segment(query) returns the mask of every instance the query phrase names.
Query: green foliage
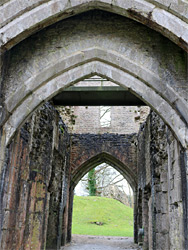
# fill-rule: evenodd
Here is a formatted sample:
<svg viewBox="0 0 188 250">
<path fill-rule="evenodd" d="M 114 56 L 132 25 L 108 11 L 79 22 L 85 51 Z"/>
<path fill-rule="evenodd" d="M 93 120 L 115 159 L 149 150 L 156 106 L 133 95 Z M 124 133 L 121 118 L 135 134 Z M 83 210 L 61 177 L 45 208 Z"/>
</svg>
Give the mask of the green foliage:
<svg viewBox="0 0 188 250">
<path fill-rule="evenodd" d="M 62 134 L 64 134 L 64 130 L 62 126 L 60 126 L 60 131 L 61 129 Z"/>
<path fill-rule="evenodd" d="M 96 180 L 95 169 L 93 169 L 89 171 L 88 176 L 88 181 L 89 195 L 91 196 L 95 196 L 96 194 Z"/>
<path fill-rule="evenodd" d="M 116 200 L 108 198 L 100 197 L 94 196 L 96 197 L 87 196 L 89 197 L 81 197 L 75 196 L 74 198 L 73 217 L 72 234 L 94 235 L 117 236 L 133 237 L 133 208 L 128 207 Z M 101 225 L 97 225 L 96 222 Z"/>
</svg>

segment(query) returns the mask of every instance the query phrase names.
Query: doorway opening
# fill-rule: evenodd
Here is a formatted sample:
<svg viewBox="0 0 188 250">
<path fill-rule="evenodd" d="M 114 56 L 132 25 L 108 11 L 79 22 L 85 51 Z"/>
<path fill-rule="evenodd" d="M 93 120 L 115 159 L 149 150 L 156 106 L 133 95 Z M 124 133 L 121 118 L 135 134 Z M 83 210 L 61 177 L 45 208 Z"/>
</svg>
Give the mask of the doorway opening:
<svg viewBox="0 0 188 250">
<path fill-rule="evenodd" d="M 71 205 L 71 208 L 69 212 L 68 227 L 69 232 L 67 237 L 71 240 L 72 229 L 74 234 L 109 235 L 132 237 L 136 234 L 135 223 L 136 223 L 135 214 L 136 208 L 134 207 L 136 200 L 136 173 L 133 169 L 136 171 L 136 142 L 135 137 L 139 130 L 140 126 L 146 119 L 151 109 L 138 98 L 125 89 L 105 78 L 96 75 L 89 78 L 87 78 L 68 88 L 63 92 L 53 98 L 53 103 L 60 114 L 68 129 L 71 139 L 71 169 L 72 174 L 71 181 L 72 185 L 70 195 L 73 203 L 74 189 L 79 190 L 75 187 L 81 179 L 82 181 L 89 176 L 82 177 L 87 173 L 92 174 L 102 168 L 102 172 L 101 176 L 105 177 L 105 170 L 111 178 L 111 181 L 119 182 L 118 176 L 125 180 L 126 177 L 130 184 L 125 183 L 120 186 L 107 185 L 107 180 L 103 179 L 103 187 L 106 182 L 106 190 L 94 187 L 93 191 L 89 191 L 91 197 L 75 197 L 74 201 L 75 207 Z M 94 218 L 86 220 L 89 214 L 82 219 L 83 211 L 78 207 L 89 199 L 94 200 L 94 204 L 108 196 L 107 200 L 114 199 L 113 192 L 118 193 L 117 196 L 124 195 L 124 202 L 117 199 L 111 201 L 109 207 L 115 202 L 121 206 L 124 210 L 122 219 L 116 225 L 112 225 L 113 230 L 110 231 L 108 221 L 112 218 Z M 111 195 L 104 194 L 111 188 Z M 127 147 L 127 142 L 131 149 L 124 152 Z M 98 232 L 105 227 L 105 231 Z M 73 225 L 72 222 L 72 209 L 73 211 Z M 96 214 L 100 215 L 102 210 Z M 117 173 L 116 168 L 121 172 Z M 98 159 L 99 154 L 102 158 Z M 85 224 L 81 225 L 83 220 Z"/>
<path fill-rule="evenodd" d="M 133 216 L 133 212 L 134 200 L 133 191 L 131 187 L 124 177 L 115 169 L 108 164 L 103 163 L 98 166 L 92 169 L 80 180 L 75 188 L 74 195 L 73 215 L 72 230 L 72 234 L 91 235 L 116 236 L 129 237 L 133 237 L 133 229 L 134 225 Z"/>
</svg>

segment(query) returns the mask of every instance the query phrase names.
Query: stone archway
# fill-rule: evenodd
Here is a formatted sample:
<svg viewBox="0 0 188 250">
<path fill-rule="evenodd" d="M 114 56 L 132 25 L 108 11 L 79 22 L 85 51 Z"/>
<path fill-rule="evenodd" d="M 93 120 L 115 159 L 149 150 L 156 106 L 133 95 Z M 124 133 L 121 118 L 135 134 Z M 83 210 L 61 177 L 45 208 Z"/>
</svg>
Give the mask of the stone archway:
<svg viewBox="0 0 188 250">
<path fill-rule="evenodd" d="M 96 74 L 107 78 L 123 87 L 127 88 L 139 97 L 145 102 L 162 117 L 165 122 L 169 125 L 181 143 L 183 147 L 187 148 L 187 122 L 185 122 L 185 117 L 181 117 L 178 111 L 174 110 L 173 104 L 168 104 L 168 102 L 154 90 L 146 85 L 145 83 L 138 79 L 117 68 L 104 63 L 105 62 L 94 61 L 78 67 L 63 74 L 37 89 L 33 95 L 32 90 L 28 90 L 31 94 L 25 98 L 23 102 L 21 101 L 19 107 L 18 105 L 4 126 L 4 130 L 6 137 L 6 143 L 7 145 L 15 132 L 33 111 L 45 101 L 49 100 L 54 96 L 59 93 L 65 88 L 71 84 L 75 83 L 89 76 L 96 75 Z M 187 109 L 184 101 L 180 99 L 180 103 L 183 105 L 182 112 Z M 68 79 L 67 85 L 62 86 L 61 82 L 65 83 Z M 70 75 L 74 76 L 74 78 L 70 79 Z M 18 95 L 21 93 L 19 91 Z M 173 97 L 175 97 L 175 93 Z"/>
<path fill-rule="evenodd" d="M 33 0 L 28 3 L 23 3 L 13 0 L 0 6 L 0 11 L 2 20 L 0 33 L 2 34 L 2 40 L 0 46 L 2 51 L 9 49 L 33 33 L 58 21 L 77 14 L 90 10 L 97 9 L 106 10 L 132 19 L 142 23 L 153 29 L 157 30 L 161 33 L 186 50 L 188 50 L 187 43 L 188 43 L 187 36 L 188 32 L 187 25 L 188 16 L 187 18 L 187 3 L 183 1 L 175 2 L 177 1 L 166 1 L 165 3 L 160 1 L 149 1 L 145 0 L 139 1 L 135 0 L 130 2 L 131 1 L 93 0 L 85 0 L 77 1 L 73 0 L 69 1 L 67 0 L 62 2 L 58 0 L 52 1 L 37 1 Z"/>
<path fill-rule="evenodd" d="M 4 85 L 2 103 L 3 110 L 1 118 L 1 140 L 0 165 L 4 164 L 5 149 L 9 144 L 15 133 L 32 113 L 45 102 L 68 87 L 87 77 L 98 75 L 107 79 L 127 89 L 137 96 L 152 108 L 164 121 L 171 129 L 182 147 L 182 151 L 186 151 L 188 144 L 187 83 L 186 58 L 187 54 L 181 49 L 157 33 L 133 21 L 123 17 L 101 12 L 97 21 L 93 22 L 92 17 L 96 12 L 85 13 L 63 21 L 45 29 L 20 43 L 23 38 L 40 28 L 40 24 L 44 27 L 61 19 L 56 14 L 63 14 L 65 9 L 58 11 L 58 6 L 62 7 L 59 1 L 55 8 L 48 18 L 40 14 L 42 19 L 37 21 L 20 9 L 20 13 L 10 20 L 10 24 L 6 25 L 1 29 L 6 31 L 3 36 L 2 52 L 18 43 L 18 44 L 5 54 L 5 58 L 9 58 L 7 62 L 7 68 L 4 72 L 2 81 Z M 151 12 L 140 12 L 131 8 L 131 15 L 120 0 L 118 7 L 111 6 L 108 1 L 87 1 L 86 5 L 84 0 L 77 12 L 84 11 L 89 7 L 103 9 L 133 18 L 142 22 L 149 26 L 153 27 L 187 51 L 186 34 L 187 36 L 186 16 L 176 13 L 173 25 L 166 27 L 168 23 L 150 22 L 150 17 L 164 14 L 168 21 L 174 17 L 171 11 L 155 9 Z M 12 36 L 8 33 L 18 25 L 21 19 L 23 25 Z M 40 5 L 47 9 L 58 2 L 54 1 Z M 178 28 L 180 23 L 181 30 L 172 30 L 172 26 Z M 34 12 L 42 9 L 38 6 L 33 8 Z M 30 19 L 31 23 L 23 22 L 22 13 L 26 21 Z M 144 0 L 142 7 L 148 6 Z M 186 180 L 186 173 L 181 177 Z M 37 22 L 30 26 L 33 20 Z M 85 22 L 84 33 L 82 28 Z M 124 15 L 120 10 L 124 9 Z M 25 25 L 29 27 L 26 31 Z M 146 13 L 147 18 L 143 19 Z"/>
<path fill-rule="evenodd" d="M 80 22 L 77 24 L 78 17 L 73 18 L 73 22 L 68 19 L 63 22 L 51 27 L 45 31 L 41 31 L 29 41 L 25 41 L 11 52 L 9 73 L 8 77 L 5 76 L 4 83 L 7 87 L 4 89 L 5 95 L 1 124 L 4 129 L 4 140 L 8 143 L 15 132 L 32 112 L 43 103 L 62 91 L 67 87 L 87 77 L 97 74 L 106 78 L 127 89 L 136 95 L 160 115 L 164 121 L 168 124 L 185 149 L 187 147 L 187 127 L 188 121 L 186 95 L 186 91 L 185 87 L 187 78 L 186 65 L 186 55 L 175 46 L 154 32 L 150 35 L 150 30 L 140 26 L 135 22 L 115 16 L 112 17 L 117 21 L 117 27 L 111 28 L 112 22 L 110 18 L 111 14 L 106 14 L 106 28 L 100 26 L 100 29 L 95 30 L 95 24 L 87 22 L 88 28 L 84 30 L 82 44 L 76 39 L 79 34 L 79 30 L 85 22 L 83 14 Z M 136 30 L 144 33 L 145 37 L 140 37 L 133 32 L 127 30 L 130 25 Z M 173 55 L 169 49 L 168 53 L 164 53 L 164 44 L 167 51 L 166 42 L 168 47 L 174 49 Z M 176 58 L 180 56 L 179 53 L 182 53 L 179 63 L 181 66 L 178 70 L 176 63 Z M 36 46 L 35 51 L 32 55 L 27 48 L 29 46 Z M 71 24 L 75 29 L 75 36 L 74 38 L 69 30 Z M 113 40 L 111 38 L 111 32 L 117 33 Z M 168 66 L 168 60 L 172 61 L 171 70 Z M 103 14 L 99 13 L 97 15 L 101 16 L 101 20 L 104 21 Z M 137 47 L 136 38 L 141 47 Z M 101 21 L 96 21 L 96 24 L 100 25 Z M 171 72 L 171 76 L 167 78 L 168 73 Z M 44 37 L 49 38 L 49 41 L 44 39 Z M 147 45 L 148 38 L 151 42 Z M 106 44 L 108 44 L 108 49 L 106 49 Z M 86 36 L 89 31 L 89 37 Z M 155 41 L 161 41 L 161 44 Z"/>
<path fill-rule="evenodd" d="M 89 170 L 102 163 L 105 162 L 112 166 L 124 176 L 127 180 L 134 191 L 136 191 L 137 183 L 137 160 L 136 162 L 137 146 L 136 148 L 137 141 L 136 134 L 132 134 L 128 135 L 124 134 L 119 135 L 110 133 L 108 134 L 73 134 L 71 137 L 71 154 L 70 158 L 71 176 L 71 185 L 75 188 L 79 181 Z"/>
<path fill-rule="evenodd" d="M 68 219 L 67 234 L 67 238 L 68 242 L 71 242 L 72 234 L 72 217 L 73 207 L 74 189 L 82 177 L 92 169 L 97 166 L 103 163 L 107 163 L 108 164 L 114 168 L 127 180 L 131 187 L 133 191 L 134 201 L 134 237 L 135 243 L 137 240 L 137 233 L 138 235 L 137 226 L 137 182 L 136 180 L 134 171 L 132 166 L 126 166 L 124 163 L 110 154 L 105 152 L 101 152 L 93 157 L 89 158 L 79 166 L 78 164 L 77 168 L 72 171 L 70 188 L 69 192 L 69 202 Z M 120 153 L 116 156 L 121 159 L 121 152 L 123 157 L 125 152 L 123 152 L 117 151 Z M 132 158 L 133 162 L 136 157 L 136 150 L 134 155 L 132 152 Z M 127 147 L 125 151 L 132 151 L 132 149 Z M 108 144 L 108 139 L 103 142 L 103 144 Z M 115 143 L 117 147 L 118 141 L 117 137 Z M 133 139 L 134 138 L 129 138 L 129 144 Z M 129 161 L 130 160 L 130 165 L 132 165 L 130 159 L 126 159 Z M 76 162 L 71 161 L 71 165 Z M 136 145 L 132 145 L 133 149 Z M 124 159 L 129 157 L 125 156 Z M 119 143 L 121 144 L 121 140 Z M 111 147 L 113 148 L 112 144 Z M 93 149 L 95 149 L 94 146 Z M 114 138 L 116 137 L 115 135 Z"/>
<path fill-rule="evenodd" d="M 119 172 L 123 175 L 123 176 L 129 183 L 134 192 L 135 190 L 136 192 L 136 187 L 137 185 L 135 176 L 135 173 L 131 172 L 129 168 L 124 165 L 121 161 L 117 159 L 113 156 L 108 154 L 109 153 L 102 152 L 104 153 L 99 154 L 85 162 L 80 166 L 78 166 L 78 169 L 73 172 L 72 175 L 71 182 L 73 186 L 74 189 L 76 185 L 77 185 L 81 178 L 92 169 L 97 166 L 103 163 L 106 163 L 113 167 Z"/>
</svg>

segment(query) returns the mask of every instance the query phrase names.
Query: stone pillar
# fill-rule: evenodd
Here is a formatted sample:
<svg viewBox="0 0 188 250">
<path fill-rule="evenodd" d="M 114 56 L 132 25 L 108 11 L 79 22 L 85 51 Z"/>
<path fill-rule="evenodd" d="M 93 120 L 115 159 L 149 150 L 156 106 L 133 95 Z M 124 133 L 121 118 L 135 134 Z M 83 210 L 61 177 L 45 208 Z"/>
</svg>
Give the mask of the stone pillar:
<svg viewBox="0 0 188 250">
<path fill-rule="evenodd" d="M 63 159 L 62 157 L 57 150 L 58 149 L 54 149 L 53 155 L 52 168 L 52 172 L 50 182 L 48 189 L 48 191 L 50 195 L 49 212 L 48 225 L 47 236 L 47 240 L 46 249 L 57 249 L 58 236 L 60 219 L 60 205 L 62 201 L 63 203 L 63 196 L 62 198 L 63 189 L 62 185 L 63 185 L 64 174 L 64 170 L 62 167 L 63 163 Z M 61 239 L 59 244 L 61 245 Z"/>
<path fill-rule="evenodd" d="M 138 243 L 138 226 L 137 222 L 138 218 L 137 220 L 138 214 L 138 203 L 137 190 L 135 190 L 134 193 L 134 242 L 137 243 Z"/>
<path fill-rule="evenodd" d="M 72 224 L 73 208 L 73 204 L 74 194 L 74 190 L 71 186 L 70 188 L 69 195 L 69 204 L 68 219 L 67 234 L 67 243 L 70 243 L 72 239 Z"/>
<path fill-rule="evenodd" d="M 138 238 L 138 244 L 142 245 L 142 236 L 143 235 L 139 234 L 140 230 L 142 227 L 142 190 L 139 190 L 138 195 L 138 201 L 137 212 L 138 210 L 137 218 Z"/>
<path fill-rule="evenodd" d="M 149 211 L 148 222 L 148 244 L 149 250 L 153 250 L 153 230 L 152 215 L 152 197 L 150 196 L 148 203 L 148 211 L 149 209 L 148 213 Z"/>
<path fill-rule="evenodd" d="M 50 203 L 48 224 L 46 249 L 59 249 L 65 243 L 66 235 L 65 229 L 66 217 L 66 212 L 65 214 L 67 204 L 68 186 L 69 175 L 70 175 L 69 169 L 70 163 L 69 165 L 70 144 L 69 135 L 67 131 L 66 127 L 62 122 L 58 120 L 55 128 L 56 132 L 54 138 L 54 149 L 52 165 L 52 171 L 50 183 L 48 190 L 50 194 Z"/>
<path fill-rule="evenodd" d="M 185 218 L 186 208 L 183 207 L 186 205 L 187 193 L 187 188 L 182 181 L 184 180 L 186 183 L 185 164 L 181 164 L 185 166 L 180 166 L 181 161 L 180 146 L 176 139 L 169 133 L 168 144 L 168 188 L 169 202 L 168 206 L 169 210 L 169 223 L 170 227 L 169 228 L 170 250 L 180 249 L 184 249 L 185 241 L 185 236 L 186 226 L 184 222 Z M 183 194 L 182 186 L 183 184 L 185 194 Z M 186 197 L 183 196 L 186 195 Z"/>
<path fill-rule="evenodd" d="M 61 243 L 63 247 L 67 242 L 68 235 L 69 221 L 69 217 L 70 209 L 72 208 L 68 207 L 71 205 L 72 206 L 70 203 L 72 198 L 70 197 L 73 195 L 71 191 L 70 193 L 71 187 L 71 169 L 69 165 L 69 163 L 66 167 L 66 175 L 65 173 L 66 178 L 65 182 L 64 205 L 63 217 L 62 234 L 62 239 Z M 67 158 L 67 162 L 68 164 L 68 160 Z"/>
<path fill-rule="evenodd" d="M 183 209 L 183 216 L 184 234 L 184 248 L 187 249 L 188 249 L 188 148 L 187 150 L 181 149 L 180 154 L 180 165 L 181 169 L 182 185 L 182 191 Z"/>
<path fill-rule="evenodd" d="M 149 208 L 148 204 L 150 195 L 150 190 L 149 190 L 145 188 L 143 194 L 142 205 L 143 203 L 142 207 L 143 221 L 144 236 L 143 237 L 143 250 L 147 250 L 150 248 L 148 247 L 149 243 L 148 237 L 149 231 L 148 233 L 149 227 Z"/>
</svg>

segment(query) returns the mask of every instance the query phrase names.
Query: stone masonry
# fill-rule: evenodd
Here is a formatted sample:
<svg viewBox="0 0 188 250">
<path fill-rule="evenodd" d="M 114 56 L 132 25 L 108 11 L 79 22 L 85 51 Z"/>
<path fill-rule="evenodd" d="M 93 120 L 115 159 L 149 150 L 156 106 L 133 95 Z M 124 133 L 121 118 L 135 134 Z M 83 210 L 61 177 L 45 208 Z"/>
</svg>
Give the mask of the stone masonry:
<svg viewBox="0 0 188 250">
<path fill-rule="evenodd" d="M 187 225 L 184 224 L 186 212 L 185 209 L 187 201 L 187 196 L 183 196 L 182 193 L 186 188 L 187 183 L 182 178 L 186 162 L 181 157 L 186 153 L 182 151 L 181 146 L 173 136 L 170 130 L 158 116 L 153 111 L 148 118 L 147 121 L 142 127 L 138 136 L 138 196 L 140 200 L 138 198 L 138 208 L 140 205 L 140 212 L 137 219 L 139 228 L 144 228 L 144 238 L 139 240 L 143 241 L 143 249 L 175 249 L 187 249 L 187 243 L 184 235 L 187 233 Z"/>
<path fill-rule="evenodd" d="M 70 133 L 81 134 L 99 134 L 110 133 L 125 134 L 138 133 L 139 129 L 141 123 L 145 121 L 146 118 L 149 113 L 149 107 L 121 106 L 113 106 L 109 107 L 110 109 L 110 125 L 102 127 L 100 123 L 100 106 L 76 106 L 69 108 L 74 116 L 75 124 L 71 124 L 71 122 L 66 119 L 67 114 L 62 114 L 62 118 L 66 123 L 68 127 Z"/>
<path fill-rule="evenodd" d="M 2 217 L 1 224 L 2 228 L 1 235 L 1 249 L 47 249 L 58 248 L 71 240 L 72 204 L 74 187 L 85 173 L 98 164 L 106 162 L 118 169 L 128 180 L 134 190 L 134 215 L 135 241 L 143 245 L 143 249 L 164 250 L 186 249 L 187 244 L 186 237 L 187 228 L 186 219 L 186 212 L 187 196 L 182 192 L 186 192 L 185 167 L 185 153 L 181 146 L 161 119 L 153 111 L 141 127 L 138 134 L 123 135 L 115 134 L 72 134 L 70 139 L 66 127 L 59 117 L 57 112 L 48 102 L 30 118 L 17 134 L 7 150 L 7 155 L 2 182 L 6 183 L 1 191 L 1 213 Z M 139 236 L 139 228 L 144 228 L 144 237 Z"/>
<path fill-rule="evenodd" d="M 186 0 L 132 0 L 38 0 L 25 1 L 19 0 L 0 0 L 0 181 L 0 249 L 5 250 L 58 249 L 67 242 L 71 242 L 72 204 L 74 187 L 84 173 L 97 164 L 105 161 L 115 165 L 127 178 L 134 188 L 134 240 L 143 246 L 143 249 L 156 250 L 188 250 L 188 191 L 187 178 L 188 156 L 188 57 L 188 5 Z M 49 101 L 67 88 L 96 75 L 106 79 L 134 94 L 153 110 L 136 135 L 126 134 L 121 131 L 121 125 L 114 124 L 118 134 L 92 132 L 92 134 L 75 134 L 71 137 L 58 113 Z M 122 111 L 119 107 L 119 115 L 115 117 L 122 123 L 122 127 L 126 126 Z M 144 230 L 144 236 L 140 233 Z"/>
<path fill-rule="evenodd" d="M 59 93 L 65 88 L 87 77 L 94 75 L 98 75 L 103 76 L 119 85 L 128 89 L 135 94 L 158 113 L 171 128 L 185 148 L 187 144 L 187 123 L 188 119 L 187 108 L 187 53 L 158 33 L 132 20 L 116 15 L 105 12 L 95 10 L 65 20 L 57 23 L 35 34 L 22 42 L 3 55 L 2 60 L 2 105 L 1 123 L 3 127 L 3 140 L 8 144 L 15 131 L 22 125 L 25 119 L 39 106 L 45 101 Z"/>
<path fill-rule="evenodd" d="M 71 134 L 71 153 L 70 164 L 72 176 L 72 181 L 76 183 L 72 184 L 75 186 L 78 182 L 89 170 L 103 162 L 109 163 L 120 171 L 128 180 L 134 191 L 137 184 L 137 166 L 136 151 L 137 141 L 136 134 L 131 134 L 127 135 L 121 134 L 109 134 L 107 133 L 99 135 L 95 134 L 86 134 Z"/>
<path fill-rule="evenodd" d="M 47 237 L 47 244 L 53 247 L 53 242 L 57 247 L 57 235 L 61 233 L 58 222 L 61 211 L 60 204 L 62 197 L 62 187 L 66 196 L 66 188 L 68 184 L 68 165 L 66 165 L 65 156 L 68 162 L 68 157 L 69 138 L 66 129 L 58 116 L 57 112 L 50 104 L 46 104 L 28 120 L 17 134 L 7 150 L 6 159 L 6 164 L 4 168 L 1 183 L 5 183 L 4 189 L 1 189 L 1 243 L 0 248 L 13 250 L 20 249 L 44 249 L 46 244 Z M 47 225 L 50 225 L 50 234 L 47 229 Z M 54 168 L 54 160 L 57 161 Z"/>
<path fill-rule="evenodd" d="M 33 0 L 28 2 L 24 2 L 20 0 L 0 0 L 0 7 L 1 31 L 2 37 L 1 44 L 2 50 L 9 49 L 17 43 L 24 39 L 31 34 L 49 25 L 58 21 L 82 12 L 97 8 L 110 11 L 138 21 L 160 32 L 182 47 L 187 49 L 188 38 L 187 37 L 187 29 L 188 9 L 186 0 L 181 0 L 177 2 L 176 0 L 169 0 L 165 1 L 159 0 L 155 1 L 153 0 L 141 1 L 133 0 L 135 1 L 122 0 L 118 1 L 106 0 L 83 0 L 79 1 L 73 0 L 56 1 L 44 0 Z"/>
</svg>

